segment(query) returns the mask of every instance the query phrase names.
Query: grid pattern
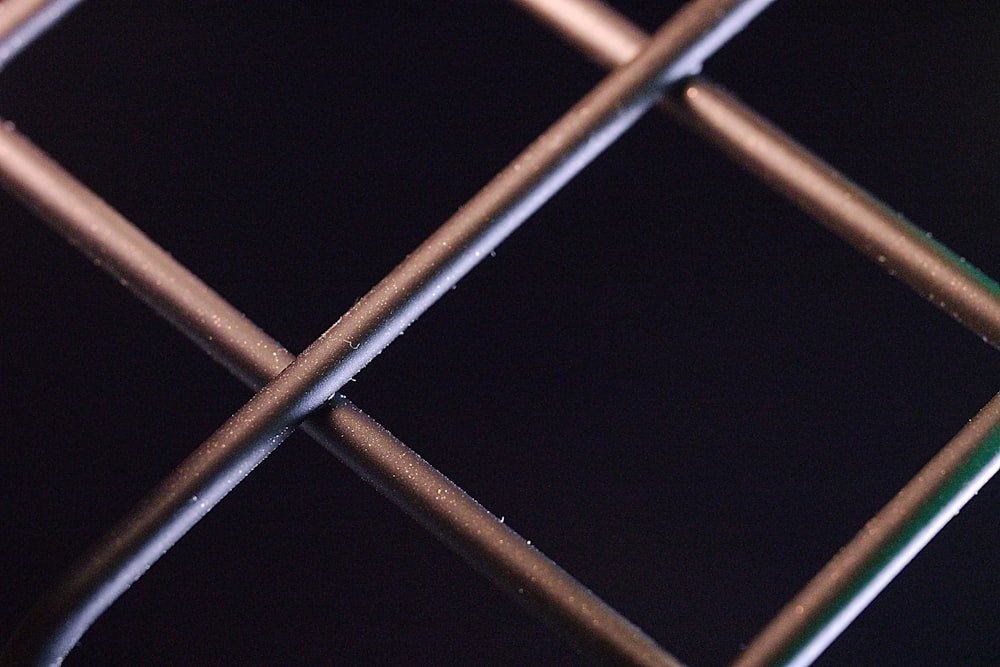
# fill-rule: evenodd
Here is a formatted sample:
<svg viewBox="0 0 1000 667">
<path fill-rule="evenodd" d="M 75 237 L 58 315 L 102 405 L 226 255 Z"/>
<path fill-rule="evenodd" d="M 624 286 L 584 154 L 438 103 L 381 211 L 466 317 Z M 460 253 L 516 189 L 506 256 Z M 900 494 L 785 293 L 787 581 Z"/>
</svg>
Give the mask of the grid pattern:
<svg viewBox="0 0 1000 667">
<path fill-rule="evenodd" d="M 940 300 L 952 314 L 957 313 L 962 321 L 971 322 L 975 330 L 985 338 L 996 340 L 990 325 L 997 319 L 989 310 L 993 305 L 989 298 L 994 288 L 991 282 L 979 275 L 969 272 L 962 263 L 920 235 L 912 234 L 907 237 L 908 228 L 904 226 L 896 229 L 897 237 L 877 238 L 874 246 L 871 242 L 871 235 L 863 237 L 869 241 L 869 247 L 865 248 L 876 261 L 885 264 L 904 278 L 915 284 L 918 290 L 927 293 L 937 291 Z M 708 99 L 713 99 L 714 89 L 703 87 L 709 84 L 697 82 L 688 85 L 678 99 L 682 102 L 686 100 L 695 103 L 680 112 L 705 114 L 705 106 L 700 109 L 696 106 Z M 967 444 L 971 446 L 989 445 L 992 439 L 988 437 L 990 423 L 984 432 L 970 439 Z M 957 280 L 965 280 L 969 281 L 960 285 L 958 289 L 944 298 L 940 298 L 941 291 L 940 287 L 955 286 Z M 824 210 L 818 206 L 811 207 L 826 214 L 826 222 L 836 229 L 838 224 L 829 222 L 831 218 L 836 219 L 838 211 L 831 212 L 829 206 Z M 910 247 L 902 247 L 896 242 L 897 238 L 908 238 L 913 242 Z M 935 275 L 943 273 L 950 269 L 954 269 L 954 275 L 949 276 L 945 274 L 940 279 L 942 283 L 934 283 Z M 551 613 L 552 603 L 547 601 L 541 605 L 541 614 Z M 784 187 L 794 192 L 798 186 L 790 178 L 785 181 Z M 857 217 L 856 212 L 849 211 L 839 213 L 846 220 Z M 888 233 L 892 233 L 892 216 L 886 216 L 887 224 Z M 982 460 L 980 467 L 991 469 L 991 465 Z M 360 345 L 352 342 L 348 344 L 351 350 Z M 929 267 L 930 260 L 937 260 L 939 264 Z M 243 368 L 243 375 L 251 375 L 253 373 Z M 726 128 L 722 127 L 717 134 L 722 135 Z M 972 299 L 962 300 L 969 294 L 973 295 Z M 855 244 L 864 246 L 864 242 L 858 242 L 855 237 Z M 908 261 L 915 267 L 910 271 Z M 726 98 L 720 97 L 716 99 L 726 102 Z M 986 420 L 992 420 L 991 416 L 987 413 Z M 457 543 L 462 546 L 463 542 L 460 538 Z M 59 216 L 48 213 L 50 218 Z M 798 600 L 791 608 L 798 607 Z M 981 290 L 980 295 L 976 294 L 977 289 Z M 800 172 L 802 167 L 795 166 Z M 876 224 L 883 224 L 876 220 Z M 927 522 L 922 520 L 921 525 Z M 847 231 L 846 236 L 851 237 Z"/>
</svg>

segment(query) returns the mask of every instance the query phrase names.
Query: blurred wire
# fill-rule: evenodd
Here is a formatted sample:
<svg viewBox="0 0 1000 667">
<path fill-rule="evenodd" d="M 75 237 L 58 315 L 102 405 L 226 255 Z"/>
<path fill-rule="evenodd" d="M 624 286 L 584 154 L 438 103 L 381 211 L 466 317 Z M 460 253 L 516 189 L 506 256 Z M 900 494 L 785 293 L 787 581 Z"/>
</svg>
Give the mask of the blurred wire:
<svg viewBox="0 0 1000 667">
<path fill-rule="evenodd" d="M 24 48 L 52 26 L 67 13 L 82 1 L 80 0 L 4 0 L 0 5 L 0 70 Z"/>
</svg>

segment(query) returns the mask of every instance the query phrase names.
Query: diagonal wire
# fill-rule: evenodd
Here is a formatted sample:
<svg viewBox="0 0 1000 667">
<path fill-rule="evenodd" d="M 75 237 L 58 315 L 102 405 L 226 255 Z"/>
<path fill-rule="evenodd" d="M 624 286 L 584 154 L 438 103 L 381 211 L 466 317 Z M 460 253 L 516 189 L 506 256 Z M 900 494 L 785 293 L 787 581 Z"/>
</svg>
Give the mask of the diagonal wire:
<svg viewBox="0 0 1000 667">
<path fill-rule="evenodd" d="M 312 437 L 525 606 L 572 641 L 597 655 L 626 654 L 646 656 L 633 662 L 643 664 L 669 664 L 653 641 L 475 501 L 475 500 L 345 398 L 338 395 L 329 408 L 312 416 L 302 426 Z M 135 227 L 9 125 L 0 125 L 0 183 L 50 226 L 252 388 L 259 388 L 294 360 L 292 355 Z M 0 662 L 21 662 L 13 649 Z M 51 641 L 40 637 L 33 642 Z"/>
<path fill-rule="evenodd" d="M 994 347 L 1000 347 L 1000 286 L 991 278 L 817 157 L 710 81 L 694 79 L 679 87 L 671 98 L 679 118 L 710 139 L 744 166 L 863 254 Z"/>
<path fill-rule="evenodd" d="M 802 666 L 811 665 L 822 653 L 917 554 L 1000 469 L 1000 395 L 997 395 L 861 529 L 853 539 L 835 555 L 753 640 L 733 663 L 731 667 Z"/>
<path fill-rule="evenodd" d="M 1000 348 L 1000 285 L 781 131 L 766 119 L 706 78 L 697 76 L 672 89 L 673 94 L 661 100 L 660 107 L 695 130 L 815 219 L 992 345 Z M 648 36 L 630 21 L 600 0 L 512 0 L 548 25 L 598 63 L 611 68 L 628 61 L 648 42 Z"/>
<path fill-rule="evenodd" d="M 731 156 L 845 240 L 994 346 L 1000 346 L 1000 286 L 805 149 L 750 109 L 710 82 L 696 76 L 673 91 L 674 95 L 663 100 L 662 107 L 718 145 Z M 833 641 L 1000 468 L 1000 400 L 999 394 L 949 443 L 789 602 L 734 663 L 734 667 L 810 664 Z M 610 66 L 627 60 L 648 40 L 644 33 L 615 11 L 596 0 L 515 0 L 597 61 Z"/>
<path fill-rule="evenodd" d="M 903 225 L 903 232 L 909 231 L 912 239 L 906 239 L 906 235 L 890 228 L 890 234 L 878 238 L 880 214 L 892 218 L 892 214 L 863 192 L 858 207 L 854 212 L 855 216 L 866 216 L 876 218 L 875 227 L 869 225 L 869 230 L 876 240 L 873 244 L 865 235 L 866 229 L 851 227 L 849 213 L 838 212 L 837 199 L 845 199 L 842 195 L 851 193 L 852 183 L 837 183 L 845 180 L 802 149 L 790 142 L 777 131 L 710 83 L 696 80 L 688 84 L 681 102 L 698 99 L 701 103 L 696 112 L 687 120 L 712 139 L 786 193 L 794 198 L 801 206 L 814 214 L 825 218 L 824 222 L 846 237 L 856 246 L 892 272 L 902 263 L 905 271 L 908 258 L 911 266 L 918 263 L 913 258 L 935 262 L 959 273 L 971 273 L 974 282 L 982 276 L 959 260 L 945 248 L 936 243 L 922 244 L 923 238 L 911 224 L 909 230 Z M 609 11 L 608 15 L 620 19 L 620 24 L 607 30 L 607 37 L 602 46 L 591 48 L 591 54 L 599 59 L 611 48 L 628 55 L 636 48 L 637 41 L 619 28 L 623 26 L 632 30 L 633 34 L 644 36 L 619 16 Z M 934 302 L 946 309 L 952 298 L 947 292 L 947 285 L 956 285 L 953 276 L 945 275 L 952 280 L 942 280 L 940 285 L 914 286 L 926 296 L 934 301 L 934 293 L 929 290 L 945 285 L 944 298 Z M 757 132 L 777 134 L 777 139 L 767 137 L 771 145 L 767 150 L 750 151 L 740 142 L 761 144 Z M 577 9 L 583 7 L 582 17 L 586 20 L 588 11 L 602 6 L 590 3 L 577 3 Z M 912 272 L 914 277 L 900 276 L 912 285 L 923 277 L 917 272 Z M 972 328 L 982 330 L 992 324 L 988 322 L 972 323 Z M 675 113 L 691 114 L 691 110 L 682 106 L 674 106 Z M 958 283 L 961 287 L 958 291 L 959 297 L 968 292 L 967 287 Z M 996 335 L 981 334 L 995 344 Z M 597 27 L 605 30 L 609 25 L 606 20 Z M 907 242 L 917 250 L 905 252 Z M 886 247 L 890 252 L 885 256 L 879 251 Z M 836 218 L 849 218 L 846 224 Z M 937 261 L 943 254 L 944 263 Z M 803 180 L 803 174 L 809 177 Z"/>
<path fill-rule="evenodd" d="M 0 70 L 24 48 L 52 26 L 67 13 L 82 1 L 80 0 L 4 0 L 0 5 Z"/>
<path fill-rule="evenodd" d="M 700 69 L 703 60 L 767 6 L 771 0 L 697 0 L 681 9 L 634 60 L 606 78 L 430 237 L 183 462 L 36 606 L 23 629 L 46 625 L 53 638 L 42 647 L 22 644 L 25 632 L 17 632 L 12 640 L 13 651 L 45 650 L 33 660 L 58 664 L 93 621 L 125 590 L 276 447 L 309 414 L 335 395 L 336 391 L 574 175 L 633 124 L 655 102 L 662 87 Z"/>
</svg>

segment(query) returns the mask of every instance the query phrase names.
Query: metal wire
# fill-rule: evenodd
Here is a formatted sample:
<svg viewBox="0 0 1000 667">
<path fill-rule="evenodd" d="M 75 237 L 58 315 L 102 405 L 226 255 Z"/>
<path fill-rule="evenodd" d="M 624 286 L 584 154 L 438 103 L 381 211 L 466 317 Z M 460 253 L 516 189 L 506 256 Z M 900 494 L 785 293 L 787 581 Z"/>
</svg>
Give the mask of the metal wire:
<svg viewBox="0 0 1000 667">
<path fill-rule="evenodd" d="M 526 607 L 573 642 L 596 655 L 628 655 L 630 664 L 676 664 L 649 638 L 601 600 L 343 396 L 337 396 L 329 408 L 311 417 L 303 426 L 311 436 Z M 258 389 L 294 360 L 293 356 L 141 232 L 9 125 L 0 125 L 0 182 L 43 220 L 249 386 Z M 0 658 L 0 664 L 23 664 L 35 647 L 52 643 L 49 626 L 32 617 L 24 622 L 24 637 L 11 643 Z M 61 625 L 65 619 L 53 619 L 50 624 Z"/>
<path fill-rule="evenodd" d="M 1000 348 L 1000 285 L 792 139 L 767 120 L 709 80 L 695 76 L 677 88 L 659 106 L 712 142 L 744 167 L 875 262 L 992 345 Z M 597 0 L 511 0 L 547 24 L 597 62 L 611 68 L 629 61 L 647 42 L 648 36 L 610 7 Z"/>
<path fill-rule="evenodd" d="M 661 104 L 879 264 L 996 347 L 1000 341 L 1000 287 L 858 187 L 711 82 L 694 77 Z M 1000 467 L 1000 396 L 996 397 L 795 597 L 737 660 L 736 665 L 809 664 Z M 580 586 L 455 487 L 454 507 L 424 510 L 430 487 L 444 478 L 342 397 L 336 397 L 324 422 L 307 425 L 325 445 L 438 535 L 507 588 L 529 572 L 522 568 L 533 554 L 569 582 L 571 594 Z M 179 265 L 166 269 L 175 281 L 160 295 L 142 295 L 147 286 L 133 289 L 250 385 L 259 384 L 285 366 L 291 356 Z M 415 317 L 406 301 L 422 298 L 389 278 L 414 278 L 430 293 L 419 312 L 474 264 L 455 266 L 455 258 L 446 252 L 427 264 L 439 281 L 401 266 L 360 303 L 371 309 L 357 315 L 361 323 L 336 324 L 324 337 L 345 336 L 327 345 L 332 360 L 318 374 L 341 362 L 357 371 Z M 593 0 L 515 0 L 554 25 L 596 59 L 611 65 L 629 61 L 647 37 L 614 11 Z M 9 1 L 0 6 L 0 67 L 32 38 L 78 2 Z M 143 242 L 163 252 L 125 223 L 110 236 L 76 239 L 91 256 L 116 263 L 109 269 L 118 276 L 141 274 L 148 258 Z M 47 196 L 33 194 L 8 171 L 9 184 L 56 226 L 67 213 L 58 209 L 77 196 L 94 205 L 84 213 L 107 221 L 112 210 L 69 178 Z M 661 84 L 699 69 L 701 59 L 727 37 L 730 26 L 723 26 L 693 47 L 661 77 Z M 251 461 L 232 462 L 223 489 L 205 503 L 215 502 L 278 442 L 260 447 Z M 308 410 L 289 398 L 287 413 L 270 432 L 279 439 Z M 0 137 L 0 160 L 32 147 L 10 130 Z M 467 512 L 483 522 L 479 528 L 496 531 L 479 543 L 470 531 L 457 531 Z M 475 247 L 466 236 L 448 237 L 439 230 L 421 249 L 444 241 L 467 253 Z M 576 147 L 589 159 L 623 130 L 616 127 L 593 146 L 583 137 Z M 558 187 L 582 165 L 559 163 L 560 150 L 550 165 Z M 551 192 L 547 184 L 533 183 L 526 194 L 535 209 Z M 512 535 L 523 553 L 509 561 L 495 546 Z M 767 3 L 723 3 L 746 12 L 736 20 L 743 22 Z M 160 491 L 179 500 L 177 510 L 196 487 L 164 488 Z M 408 486 L 398 484 L 400 471 L 415 471 L 426 477 Z M 29 6 L 32 10 L 5 24 L 3 9 Z M 165 533 L 155 548 L 170 546 L 188 526 Z M 129 585 L 120 562 L 111 569 L 121 587 L 108 603 Z M 536 602 L 538 610 L 560 605 L 558 591 Z M 306 386 L 307 404 L 320 404 L 324 390 Z M 224 323 L 232 315 L 246 327 L 235 334 Z M 330 444 L 331 429 L 341 432 L 345 447 Z M 150 530 L 168 526 L 162 516 L 147 525 Z M 650 103 L 654 92 L 647 88 L 636 94 L 647 96 L 638 107 Z M 352 375 L 343 369 L 324 388 Z M 511 168 L 532 165 L 524 154 Z M 191 481 L 182 472 L 173 479 L 183 486 Z M 261 341 L 247 350 L 238 338 Z M 456 218 L 485 197 L 485 189 Z M 630 661 L 634 658 L 611 652 L 604 655 Z M 634 121 L 632 108 L 621 120 Z M 509 229 L 489 241 L 497 244 Z M 400 292 L 408 293 L 400 302 L 393 302 Z"/>
<path fill-rule="evenodd" d="M 0 4 L 0 70 L 23 49 L 42 33 L 50 28 L 67 13 L 79 4 L 82 0 L 6 0 Z"/>
<path fill-rule="evenodd" d="M 771 0 L 699 0 L 683 8 L 633 61 L 605 79 L 430 237 L 195 451 L 42 600 L 12 639 L 7 654 L 40 664 L 58 664 L 94 620 L 277 446 L 310 414 L 330 399 L 354 375 L 573 176 L 632 125 L 658 99 L 661 88 L 699 69 L 703 60 L 767 6 Z M 646 657 L 628 651 L 608 657 L 631 661 Z M 674 659 L 659 650 L 652 655 L 661 664 L 672 664 Z"/>
<path fill-rule="evenodd" d="M 726 153 L 839 236 L 992 345 L 1000 348 L 1000 285 L 845 177 L 716 85 L 698 76 L 675 89 L 661 107 L 723 149 Z M 827 647 L 997 471 L 1000 418 L 999 394 L 947 445 L 825 566 L 740 655 L 733 667 L 811 664 Z M 514 0 L 601 64 L 612 67 L 628 61 L 648 39 L 641 30 L 599 0 Z"/>
<path fill-rule="evenodd" d="M 733 663 L 733 667 L 756 667 L 779 665 L 802 667 L 811 664 L 918 553 L 1000 469 L 1000 398 L 998 394 L 929 462 L 778 614 Z"/>
</svg>

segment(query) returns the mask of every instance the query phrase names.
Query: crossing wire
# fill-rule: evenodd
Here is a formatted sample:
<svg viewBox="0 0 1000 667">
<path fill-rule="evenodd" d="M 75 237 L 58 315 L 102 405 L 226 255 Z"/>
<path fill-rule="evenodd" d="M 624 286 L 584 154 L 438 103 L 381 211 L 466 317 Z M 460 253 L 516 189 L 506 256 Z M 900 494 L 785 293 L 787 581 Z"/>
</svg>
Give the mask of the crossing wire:
<svg viewBox="0 0 1000 667">
<path fill-rule="evenodd" d="M 777 128 L 707 79 L 695 77 L 681 85 L 660 104 L 663 109 L 697 131 L 839 236 L 996 348 L 1000 345 L 1000 285 L 781 132 Z M 792 599 L 733 663 L 733 667 L 811 664 L 1000 468 L 1000 397 L 999 393 Z M 648 39 L 640 30 L 599 0 L 514 0 L 600 63 L 614 68 L 632 58 Z"/>
<path fill-rule="evenodd" d="M 992 344 L 997 345 L 1000 305 L 998 285 L 845 178 L 711 82 L 696 77 L 680 86 L 660 106 L 694 128 L 843 238 Z M 993 400 L 836 556 L 745 651 L 735 665 L 809 664 L 1000 467 L 1000 397 Z M 177 264 L 166 271 L 189 282 L 177 293 L 163 297 L 137 292 L 249 384 L 261 383 L 290 361 L 291 356 Z M 627 62 L 645 42 L 645 35 L 612 10 L 592 0 L 515 0 L 558 28 L 597 60 L 613 66 Z M 118 215 L 53 165 L 10 128 L 0 138 L 5 184 L 56 227 L 73 216 L 56 211 L 67 195 L 97 201 L 98 218 Z M 320 439 L 363 476 L 370 478 L 413 515 L 418 501 L 385 482 L 389 477 L 376 460 L 362 460 L 356 455 L 378 441 L 388 451 L 410 451 L 342 397 L 336 398 Z M 128 264 L 155 246 L 150 242 L 138 250 L 133 241 L 142 235 L 122 219 L 120 245 L 62 229 L 95 256 L 118 258 L 111 270 L 120 276 L 133 275 Z M 57 2 L 43 21 L 30 11 L 5 24 L 0 12 L 0 54 L 6 60 L 75 3 Z M 471 536 L 450 533 L 446 517 L 430 512 L 417 518 L 465 555 L 489 572 L 490 546 L 477 545 Z M 259 358 L 235 344 L 209 344 L 212 314 L 231 316 L 261 341 Z M 40 165 L 63 180 L 58 186 L 33 189 L 20 166 L 29 170 Z M 455 487 L 462 501 L 480 510 L 484 524 L 496 529 L 498 522 Z M 687 63 L 668 71 L 666 84 L 693 67 Z M 192 286 L 199 294 L 193 305 L 184 303 L 183 291 Z M 429 475 L 441 475 L 409 452 L 416 466 Z M 347 449 L 330 444 L 332 431 L 339 430 Z M 603 655 L 635 663 L 623 653 L 607 652 Z M 509 588 L 512 580 L 493 573 L 493 578 Z M 646 90 L 643 104 L 651 103 L 655 93 Z M 558 606 L 558 601 L 548 600 L 539 605 L 545 615 L 545 605 Z M 707 53 L 696 53 L 692 61 L 698 63 Z M 43 3 L 27 3 L 38 13 Z M 539 554 L 540 562 L 558 569 Z"/>
<path fill-rule="evenodd" d="M 662 88 L 701 68 L 702 62 L 769 4 L 771 0 L 695 0 L 670 19 L 636 58 L 606 78 L 509 165 L 214 433 L 57 583 L 26 617 L 0 657 L 0 663 L 59 664 L 93 622 L 167 550 L 268 456 L 307 416 L 336 396 L 337 391 L 587 164 L 630 127 L 659 98 Z M 677 661 L 608 608 L 588 609 L 590 625 L 617 627 L 613 634 L 626 640 L 601 645 L 604 659 L 632 664 L 673 665 Z"/>
<path fill-rule="evenodd" d="M 645 652 L 662 657 L 649 639 L 588 590 L 342 395 L 338 395 L 326 410 L 320 410 L 302 425 L 308 434 L 514 597 L 574 643 L 600 654 Z M 49 225 L 96 262 L 250 387 L 257 390 L 294 360 L 291 354 L 104 202 L 9 125 L 0 129 L 0 183 Z M 52 629 L 66 623 L 65 613 L 48 611 L 54 616 L 47 624 L 33 618 L 24 621 L 21 643 L 36 652 L 57 642 Z M 13 644 L 0 659 L 15 664 L 28 661 Z"/>
</svg>

